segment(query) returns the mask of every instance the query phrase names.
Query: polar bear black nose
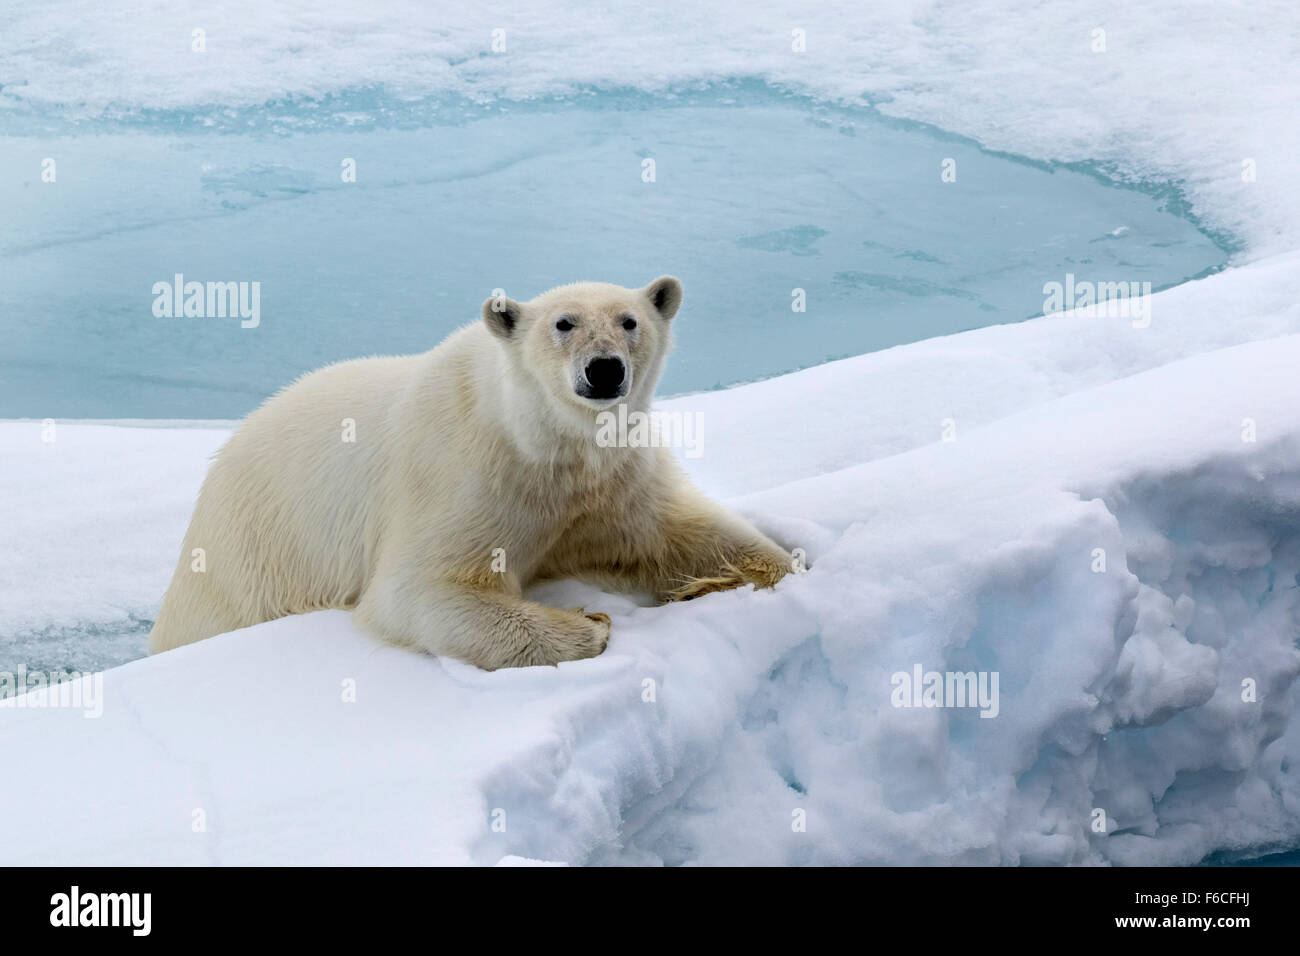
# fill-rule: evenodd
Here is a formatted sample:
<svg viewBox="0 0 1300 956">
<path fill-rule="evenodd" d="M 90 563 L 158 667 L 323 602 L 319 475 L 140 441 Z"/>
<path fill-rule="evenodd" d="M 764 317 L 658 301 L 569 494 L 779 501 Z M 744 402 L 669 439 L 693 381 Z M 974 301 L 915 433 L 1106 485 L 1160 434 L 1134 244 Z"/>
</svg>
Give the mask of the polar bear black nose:
<svg viewBox="0 0 1300 956">
<path fill-rule="evenodd" d="M 588 397 L 598 399 L 612 398 L 618 396 L 625 379 L 625 369 L 621 359 L 614 357 L 592 359 L 587 365 L 584 371 L 584 376 L 591 387 L 591 393 Z"/>
</svg>

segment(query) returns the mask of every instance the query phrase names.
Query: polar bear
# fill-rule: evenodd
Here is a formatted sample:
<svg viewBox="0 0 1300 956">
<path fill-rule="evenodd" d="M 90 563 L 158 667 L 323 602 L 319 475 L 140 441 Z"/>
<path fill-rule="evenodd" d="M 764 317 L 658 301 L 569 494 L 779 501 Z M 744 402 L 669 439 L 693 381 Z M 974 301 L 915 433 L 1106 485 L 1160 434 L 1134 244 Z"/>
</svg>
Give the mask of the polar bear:
<svg viewBox="0 0 1300 956">
<path fill-rule="evenodd" d="M 610 637 L 610 617 L 582 609 L 556 609 L 525 599 L 523 590 L 538 580 L 572 577 L 676 601 L 742 585 L 772 586 L 794 567 L 786 550 L 696 489 L 665 446 L 618 447 L 597 439 L 599 413 L 619 406 L 648 413 L 682 297 L 680 281 L 665 275 L 639 290 L 593 281 L 560 286 L 524 303 L 500 295 L 483 302 L 480 321 L 460 329 L 428 353 L 345 361 L 308 374 L 257 408 L 219 451 L 204 481 L 178 564 L 149 640 L 156 653 L 281 616 L 329 608 L 352 609 L 359 628 L 392 644 L 459 658 L 487 670 L 576 660 L 599 655 Z"/>
</svg>

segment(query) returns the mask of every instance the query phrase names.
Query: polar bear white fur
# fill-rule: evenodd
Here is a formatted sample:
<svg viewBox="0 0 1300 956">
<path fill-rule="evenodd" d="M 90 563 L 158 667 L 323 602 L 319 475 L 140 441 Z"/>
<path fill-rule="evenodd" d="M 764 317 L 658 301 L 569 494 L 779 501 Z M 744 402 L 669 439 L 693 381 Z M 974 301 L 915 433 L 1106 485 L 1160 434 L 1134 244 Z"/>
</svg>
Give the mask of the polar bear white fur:
<svg viewBox="0 0 1300 956">
<path fill-rule="evenodd" d="M 638 290 L 597 282 L 561 286 L 523 304 L 500 295 L 483 303 L 482 318 L 421 355 L 350 360 L 308 374 L 254 411 L 218 453 L 203 484 L 178 565 L 149 640 L 155 653 L 289 614 L 328 608 L 352 609 L 359 628 L 391 643 L 463 659 L 484 669 L 549 664 L 599 655 L 610 637 L 610 619 L 604 614 L 547 607 L 523 598 L 523 589 L 538 580 L 571 577 L 677 600 L 747 584 L 772 586 L 792 567 L 790 555 L 753 527 L 696 490 L 664 447 L 604 447 L 597 440 L 597 414 L 625 402 L 629 411 L 648 412 L 682 296 L 680 282 L 667 275 Z"/>
</svg>

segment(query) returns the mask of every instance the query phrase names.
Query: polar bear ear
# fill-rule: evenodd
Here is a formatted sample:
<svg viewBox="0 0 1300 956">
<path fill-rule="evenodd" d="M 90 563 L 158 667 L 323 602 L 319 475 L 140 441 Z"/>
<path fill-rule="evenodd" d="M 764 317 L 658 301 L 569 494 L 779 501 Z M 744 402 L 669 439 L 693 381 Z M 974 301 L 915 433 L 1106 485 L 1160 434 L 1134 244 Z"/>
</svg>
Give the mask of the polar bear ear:
<svg viewBox="0 0 1300 956">
<path fill-rule="evenodd" d="M 503 295 L 495 295 L 485 300 L 482 306 L 482 318 L 490 331 L 504 340 L 509 340 L 518 328 L 523 316 L 523 305 Z"/>
<path fill-rule="evenodd" d="M 643 290 L 650 302 L 665 320 L 670 320 L 675 316 L 681 304 L 683 292 L 681 283 L 676 277 L 665 275 L 656 279 Z"/>
</svg>

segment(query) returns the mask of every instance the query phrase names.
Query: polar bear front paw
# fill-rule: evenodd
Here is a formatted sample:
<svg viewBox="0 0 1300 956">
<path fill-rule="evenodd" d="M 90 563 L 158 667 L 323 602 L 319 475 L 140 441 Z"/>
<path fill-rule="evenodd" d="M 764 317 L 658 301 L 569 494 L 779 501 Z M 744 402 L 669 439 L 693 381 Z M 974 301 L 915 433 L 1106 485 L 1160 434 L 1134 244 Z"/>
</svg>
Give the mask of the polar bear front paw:
<svg viewBox="0 0 1300 956">
<path fill-rule="evenodd" d="M 551 663 L 580 660 L 598 656 L 606 649 L 612 630 L 612 619 L 604 613 L 594 612 L 588 613 L 581 606 L 565 612 L 557 612 L 564 615 L 564 620 L 551 641 Z"/>
<path fill-rule="evenodd" d="M 666 602 L 689 601 L 707 594 L 752 585 L 757 588 L 770 588 L 783 578 L 792 566 L 792 560 L 782 552 L 778 555 L 763 553 L 745 555 L 732 562 L 726 562 L 716 575 L 690 578 L 664 595 Z"/>
</svg>

